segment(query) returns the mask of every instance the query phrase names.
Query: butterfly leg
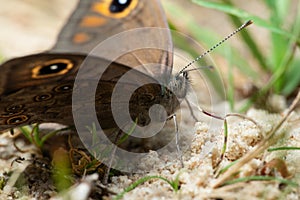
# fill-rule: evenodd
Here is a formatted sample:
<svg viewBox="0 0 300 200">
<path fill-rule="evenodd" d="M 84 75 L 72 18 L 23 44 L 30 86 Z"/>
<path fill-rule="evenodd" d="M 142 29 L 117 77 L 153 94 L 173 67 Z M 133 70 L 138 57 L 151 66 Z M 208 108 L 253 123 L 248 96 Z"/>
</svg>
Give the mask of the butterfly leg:
<svg viewBox="0 0 300 200">
<path fill-rule="evenodd" d="M 177 151 L 178 156 L 182 167 L 184 167 L 182 155 L 182 153 L 179 142 L 179 132 L 177 120 L 176 114 L 172 114 L 174 115 L 169 116 L 169 119 L 173 118 L 175 129 L 175 140 Z"/>
<path fill-rule="evenodd" d="M 195 115 L 191 105 L 187 98 L 185 98 L 185 100 L 187 104 L 191 114 L 195 121 L 198 122 L 199 121 L 197 117 Z"/>
</svg>

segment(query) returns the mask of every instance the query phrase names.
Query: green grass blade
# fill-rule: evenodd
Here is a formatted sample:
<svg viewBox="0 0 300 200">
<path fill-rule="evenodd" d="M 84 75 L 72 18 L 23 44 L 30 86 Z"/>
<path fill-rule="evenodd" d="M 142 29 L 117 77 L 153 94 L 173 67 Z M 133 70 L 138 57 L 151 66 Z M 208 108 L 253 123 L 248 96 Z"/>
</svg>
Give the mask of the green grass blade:
<svg viewBox="0 0 300 200">
<path fill-rule="evenodd" d="M 247 45 L 250 52 L 252 53 L 253 57 L 257 59 L 257 60 L 260 64 L 262 69 L 267 72 L 269 68 L 265 58 L 264 59 L 263 53 L 259 50 L 258 46 L 255 41 L 250 34 L 246 31 L 242 31 L 240 34 L 242 38 Z M 230 18 L 232 22 L 236 27 L 240 26 L 243 22 L 237 17 L 234 15 L 229 15 Z M 224 0 L 222 1 L 228 4 L 228 5 L 233 6 L 233 5 L 230 0 Z"/>
<path fill-rule="evenodd" d="M 232 111 L 234 110 L 235 101 L 234 103 L 235 98 L 234 97 L 235 93 L 234 90 L 235 92 L 234 79 L 234 74 L 232 62 L 232 59 L 229 59 L 228 61 L 229 65 L 228 76 L 228 81 L 227 94 L 227 98 L 229 102 L 231 112 Z M 230 48 L 227 52 L 229 53 L 227 54 L 231 54 L 231 49 Z M 230 58 L 231 58 L 231 56 L 227 56 Z"/>
<path fill-rule="evenodd" d="M 48 133 L 40 139 L 40 145 L 43 146 L 46 141 L 50 138 L 54 136 L 60 132 L 68 130 L 70 130 L 70 128 L 68 127 L 64 128 L 62 128 L 58 130 L 53 131 L 49 133 Z"/>
<path fill-rule="evenodd" d="M 225 182 L 225 185 L 228 185 L 237 183 L 241 182 L 256 181 L 275 181 L 292 186 L 292 187 L 296 187 L 300 186 L 296 183 L 292 181 L 288 181 L 290 180 L 275 177 L 267 176 L 248 176 L 250 177 L 245 177 L 239 178 L 229 181 Z"/>
<path fill-rule="evenodd" d="M 281 63 L 289 47 L 288 38 L 287 38 L 283 35 L 276 33 L 272 32 L 270 37 L 271 41 L 271 55 L 270 60 L 269 58 L 272 68 L 272 72 L 276 71 L 280 66 L 281 68 Z M 285 3 L 281 0 L 277 0 L 279 1 L 266 1 L 267 5 L 269 6 L 270 14 L 270 22 L 278 27 L 282 27 L 286 17 L 286 11 L 287 13 L 289 8 L 288 3 Z M 285 76 L 282 76 L 282 78 L 280 78 L 275 82 L 274 87 L 274 88 L 277 93 L 280 92 L 285 82 Z M 289 1 L 284 1 L 287 2 Z"/>
<path fill-rule="evenodd" d="M 5 58 L 1 53 L 0 51 L 0 63 L 2 63 L 5 59 Z"/>
<path fill-rule="evenodd" d="M 137 125 L 138 119 L 137 117 L 135 120 L 135 123 L 131 126 L 129 131 L 126 133 L 118 140 L 116 145 L 118 146 L 119 145 L 126 141 L 128 138 L 134 131 Z"/>
<path fill-rule="evenodd" d="M 31 135 L 32 128 L 28 126 L 22 126 L 24 127 L 19 127 L 19 128 L 22 133 L 30 142 L 30 143 L 34 143 L 33 142 Z"/>
<path fill-rule="evenodd" d="M 284 23 L 285 21 L 286 16 L 288 16 L 289 9 L 290 5 L 290 1 L 284 0 L 275 0 L 277 1 L 271 0 L 265 0 L 265 4 L 268 5 L 269 9 L 271 13 L 271 20 L 272 20 L 274 24 L 280 25 Z"/>
<path fill-rule="evenodd" d="M 115 197 L 112 199 L 117 200 L 122 199 L 125 194 L 131 191 L 138 186 L 144 183 L 149 180 L 154 179 L 160 179 L 166 182 L 173 188 L 174 186 L 173 182 L 172 182 L 165 178 L 160 176 L 146 176 L 136 181 L 129 186 L 123 190 L 124 191 L 120 193 Z"/>
<path fill-rule="evenodd" d="M 292 39 L 291 44 L 293 50 L 292 51 L 288 51 L 285 53 L 290 53 L 290 59 L 287 63 L 287 70 L 284 77 L 285 82 L 282 83 L 282 88 L 279 88 L 283 91 L 281 92 L 285 95 L 288 95 L 294 91 L 298 86 L 300 82 L 300 69 L 299 71 L 300 59 L 297 57 L 295 57 L 295 54 L 297 46 L 297 41 Z M 296 38 L 300 38 L 300 10 L 299 12 L 300 6 L 300 1 L 298 1 L 298 5 L 297 14 L 295 20 L 293 24 L 293 29 L 292 27 L 294 37 Z"/>
<path fill-rule="evenodd" d="M 284 37 L 292 38 L 293 36 L 290 32 L 279 28 L 273 24 L 272 24 L 265 20 L 257 16 L 251 14 L 245 11 L 229 5 L 222 3 L 212 2 L 201 0 L 191 0 L 195 3 L 201 6 L 208 8 L 214 9 L 228 14 L 233 15 L 246 21 L 251 19 L 256 25 L 260 26 L 269 30 L 272 32 L 280 34 L 286 36 Z M 298 39 L 297 37 L 297 41 L 300 41 L 299 37 Z"/>
<path fill-rule="evenodd" d="M 279 151 L 286 150 L 284 151 L 291 150 L 300 150 L 300 147 L 277 147 L 275 148 L 270 148 L 266 151 L 270 152 L 275 151 Z"/>
<path fill-rule="evenodd" d="M 298 58 L 296 61 L 295 59 L 291 65 L 290 69 L 288 70 L 286 74 L 286 78 L 288 78 L 288 81 L 284 84 L 282 89 L 281 92 L 284 95 L 288 95 L 292 93 L 297 88 L 300 83 L 300 72 L 299 68 L 300 64 L 300 60 Z"/>
</svg>

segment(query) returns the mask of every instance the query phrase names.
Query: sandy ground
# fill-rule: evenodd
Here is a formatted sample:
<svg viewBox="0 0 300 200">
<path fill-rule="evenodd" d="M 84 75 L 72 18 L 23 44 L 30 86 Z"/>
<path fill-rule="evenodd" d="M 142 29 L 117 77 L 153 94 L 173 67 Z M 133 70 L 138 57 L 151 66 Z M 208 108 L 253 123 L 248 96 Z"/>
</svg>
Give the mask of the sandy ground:
<svg viewBox="0 0 300 200">
<path fill-rule="evenodd" d="M 112 177 L 111 182 L 103 188 L 96 175 L 85 176 L 74 181 L 74 185 L 65 193 L 58 194 L 50 180 L 50 170 L 46 167 L 51 165 L 51 161 L 40 158 L 41 153 L 31 144 L 26 143 L 20 136 L 12 138 L 8 133 L 0 135 L 0 170 L 1 180 L 8 183 L 0 192 L 0 199 L 40 199 L 44 198 L 61 199 L 65 198 L 76 199 L 88 199 L 87 195 L 92 194 L 90 199 L 95 199 L 104 194 L 108 193 L 104 198 L 109 199 L 137 180 L 146 176 L 159 175 L 170 180 L 179 179 L 180 189 L 177 193 L 166 182 L 159 179 L 152 179 L 140 185 L 132 191 L 125 194 L 124 199 L 300 199 L 299 187 L 278 181 L 254 181 L 237 183 L 220 187 L 224 183 L 218 171 L 233 161 L 251 155 L 255 155 L 253 159 L 244 163 L 236 172 L 234 178 L 238 178 L 261 175 L 286 179 L 299 184 L 300 160 L 298 151 L 285 151 L 269 152 L 265 150 L 258 154 L 252 153 L 256 149 L 278 123 L 282 119 L 288 108 L 285 98 L 274 96 L 272 101 L 283 111 L 279 114 L 271 114 L 262 110 L 250 109 L 246 114 L 249 118 L 254 119 L 257 125 L 246 119 L 233 117 L 228 120 L 229 126 L 228 130 L 229 134 L 227 150 L 222 161 L 220 159 L 223 142 L 224 129 L 221 121 L 201 115 L 201 122 L 195 123 L 186 107 L 182 111 L 182 125 L 180 133 L 184 135 L 181 140 L 186 139 L 191 142 L 181 142 L 190 147 L 183 151 L 183 168 L 178 158 L 171 160 L 159 156 L 156 152 L 152 152 L 141 161 L 139 168 L 149 172 L 141 174 L 129 174 Z M 5 59 L 42 51 L 47 49 L 53 45 L 56 36 L 65 19 L 77 2 L 69 0 L 60 1 L 56 0 L 42 2 L 38 0 L 10 1 L 0 0 L 0 54 Z M 231 32 L 234 28 L 225 20 L 223 15 L 217 12 L 193 6 L 185 0 L 177 0 L 179 4 L 193 14 L 200 26 L 211 28 L 221 35 L 225 35 Z M 276 133 L 281 139 L 277 146 L 299 146 L 300 136 L 300 128 L 297 124 L 300 118 L 298 112 L 293 112 L 281 129 Z M 245 9 L 264 18 L 268 15 L 265 8 L 257 1 L 251 1 L 246 4 L 241 2 L 240 7 Z M 255 26 L 250 30 L 256 37 L 263 38 L 268 37 L 267 31 Z M 245 51 L 237 38 L 230 41 L 248 58 L 255 68 L 256 63 L 251 61 L 251 56 Z M 220 111 L 228 113 L 228 103 L 219 101 L 212 106 Z M 15 182 L 23 178 L 24 171 L 30 183 L 16 187 Z M 217 56 L 215 62 L 222 68 L 226 69 L 226 62 Z M 199 101 L 205 105 L 209 104 L 204 95 L 200 95 Z M 262 42 L 260 48 L 267 52 L 269 44 Z M 251 82 L 246 76 L 235 81 Z M 25 161 L 19 163 L 14 161 L 19 157 L 25 158 Z M 203 88 L 195 88 L 198 94 L 203 94 Z M 21 152 L 14 147 L 15 142 L 20 149 L 27 151 Z M 37 154 L 37 158 L 32 159 L 32 154 Z"/>
</svg>

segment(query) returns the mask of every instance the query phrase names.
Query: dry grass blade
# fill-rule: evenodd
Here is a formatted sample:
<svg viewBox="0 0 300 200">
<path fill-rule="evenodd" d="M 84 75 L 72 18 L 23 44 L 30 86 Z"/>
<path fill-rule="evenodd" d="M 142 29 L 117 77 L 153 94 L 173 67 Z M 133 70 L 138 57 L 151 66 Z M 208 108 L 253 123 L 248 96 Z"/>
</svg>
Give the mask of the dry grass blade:
<svg viewBox="0 0 300 200">
<path fill-rule="evenodd" d="M 242 166 L 249 162 L 249 161 L 257 156 L 265 150 L 270 146 L 274 144 L 277 141 L 275 137 L 273 137 L 277 135 L 275 133 L 280 129 L 284 122 L 285 122 L 300 100 L 300 91 L 299 91 L 296 97 L 291 105 L 288 110 L 288 111 L 283 117 L 280 121 L 260 143 L 251 151 L 250 151 L 243 157 L 239 160 L 232 166 L 223 174 L 218 178 L 212 187 L 215 188 L 222 186 L 230 177 L 238 172 Z"/>
</svg>

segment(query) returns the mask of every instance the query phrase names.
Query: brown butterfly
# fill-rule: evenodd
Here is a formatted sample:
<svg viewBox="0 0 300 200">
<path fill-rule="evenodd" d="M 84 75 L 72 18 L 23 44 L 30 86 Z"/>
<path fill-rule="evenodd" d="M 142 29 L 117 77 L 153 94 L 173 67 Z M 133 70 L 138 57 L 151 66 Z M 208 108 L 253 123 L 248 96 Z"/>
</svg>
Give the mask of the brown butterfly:
<svg viewBox="0 0 300 200">
<path fill-rule="evenodd" d="M 186 72 L 172 76 L 172 70 L 173 60 L 171 35 L 162 9 L 159 1 L 133 0 L 122 1 L 118 0 L 81 0 L 58 36 L 57 42 L 51 50 L 41 53 L 13 59 L 1 64 L 0 85 L 0 131 L 28 124 L 48 122 L 54 122 L 66 125 L 75 125 L 82 140 L 88 140 L 87 148 L 93 148 L 91 135 L 86 134 L 86 127 L 96 123 L 97 129 L 108 134 L 121 130 L 126 133 L 135 127 L 130 136 L 145 137 L 152 136 L 161 130 L 167 118 L 174 114 L 180 103 L 187 93 L 189 85 L 188 76 Z M 131 158 L 135 154 L 126 154 L 127 170 L 133 171 L 135 165 Z M 106 137 L 98 133 L 101 143 L 111 145 L 110 141 Z M 103 159 L 108 157 L 104 154 Z"/>
</svg>

